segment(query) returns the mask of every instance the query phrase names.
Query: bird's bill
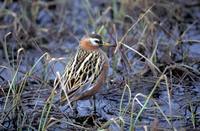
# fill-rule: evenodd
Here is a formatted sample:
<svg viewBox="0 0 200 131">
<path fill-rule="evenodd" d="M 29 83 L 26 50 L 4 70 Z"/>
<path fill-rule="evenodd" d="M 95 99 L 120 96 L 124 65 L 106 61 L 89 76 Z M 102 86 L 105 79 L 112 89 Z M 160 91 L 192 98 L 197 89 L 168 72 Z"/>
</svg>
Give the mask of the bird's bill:
<svg viewBox="0 0 200 131">
<path fill-rule="evenodd" d="M 115 46 L 115 45 L 105 42 L 104 41 L 103 46 L 107 47 L 114 46 Z"/>
</svg>

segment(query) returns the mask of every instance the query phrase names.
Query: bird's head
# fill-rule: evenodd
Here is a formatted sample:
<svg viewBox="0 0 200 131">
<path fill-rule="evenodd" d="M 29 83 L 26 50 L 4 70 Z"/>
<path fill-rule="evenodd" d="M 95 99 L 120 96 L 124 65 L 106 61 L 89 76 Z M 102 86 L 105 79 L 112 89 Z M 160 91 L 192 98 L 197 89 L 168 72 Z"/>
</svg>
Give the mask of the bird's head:
<svg viewBox="0 0 200 131">
<path fill-rule="evenodd" d="M 103 41 L 101 36 L 97 34 L 93 33 L 94 34 L 91 34 L 88 36 L 82 38 L 80 42 L 80 46 L 85 49 L 92 50 L 98 49 L 99 47 L 106 46 L 104 47 L 108 46 L 106 47 L 113 46 L 112 44 L 107 43 Z"/>
</svg>

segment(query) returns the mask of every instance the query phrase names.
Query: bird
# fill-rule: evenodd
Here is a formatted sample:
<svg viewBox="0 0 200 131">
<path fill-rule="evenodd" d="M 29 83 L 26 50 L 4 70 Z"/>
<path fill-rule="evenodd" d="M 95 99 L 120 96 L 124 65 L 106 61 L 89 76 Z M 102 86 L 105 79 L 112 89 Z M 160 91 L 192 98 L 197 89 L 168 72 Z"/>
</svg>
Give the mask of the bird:
<svg viewBox="0 0 200 131">
<path fill-rule="evenodd" d="M 63 85 L 62 84 L 61 98 L 61 102 L 65 102 L 66 100 L 71 103 L 75 101 L 88 99 L 92 96 L 93 96 L 100 90 L 102 86 L 106 81 L 107 76 L 108 72 L 109 64 L 108 58 L 106 54 L 101 48 L 102 47 L 110 47 L 115 45 L 108 43 L 107 43 L 103 41 L 101 36 L 99 34 L 93 33 L 91 35 L 85 36 L 80 40 L 79 45 L 79 46 L 76 53 L 68 63 L 65 69 L 62 77 L 62 81 Z"/>
</svg>

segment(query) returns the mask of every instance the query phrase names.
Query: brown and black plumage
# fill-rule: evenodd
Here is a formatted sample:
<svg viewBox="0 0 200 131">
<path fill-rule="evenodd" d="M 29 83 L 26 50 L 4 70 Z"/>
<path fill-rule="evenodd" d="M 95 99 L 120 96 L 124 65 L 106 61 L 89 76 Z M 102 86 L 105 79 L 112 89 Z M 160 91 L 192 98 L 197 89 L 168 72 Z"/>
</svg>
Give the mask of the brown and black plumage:
<svg viewBox="0 0 200 131">
<path fill-rule="evenodd" d="M 108 58 L 106 54 L 99 48 L 102 46 L 111 46 L 107 43 L 103 43 L 101 36 L 97 34 L 93 34 L 91 35 L 83 38 L 80 42 L 80 44 L 76 54 L 71 60 L 66 67 L 63 77 L 64 88 L 62 88 L 61 101 L 65 101 L 67 98 L 71 102 L 81 99 L 87 99 L 98 92 L 101 87 L 105 82 L 107 74 L 108 68 Z"/>
</svg>

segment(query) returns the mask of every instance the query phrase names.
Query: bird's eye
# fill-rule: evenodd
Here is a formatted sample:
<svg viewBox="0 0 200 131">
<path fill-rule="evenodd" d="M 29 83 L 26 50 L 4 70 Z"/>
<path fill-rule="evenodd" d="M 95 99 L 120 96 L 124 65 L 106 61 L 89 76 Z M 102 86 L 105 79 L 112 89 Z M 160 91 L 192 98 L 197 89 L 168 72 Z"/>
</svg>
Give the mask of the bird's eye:
<svg viewBox="0 0 200 131">
<path fill-rule="evenodd" d="M 94 40 L 96 41 L 94 42 L 99 44 L 101 42 L 98 40 Z"/>
</svg>

